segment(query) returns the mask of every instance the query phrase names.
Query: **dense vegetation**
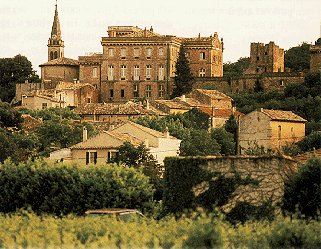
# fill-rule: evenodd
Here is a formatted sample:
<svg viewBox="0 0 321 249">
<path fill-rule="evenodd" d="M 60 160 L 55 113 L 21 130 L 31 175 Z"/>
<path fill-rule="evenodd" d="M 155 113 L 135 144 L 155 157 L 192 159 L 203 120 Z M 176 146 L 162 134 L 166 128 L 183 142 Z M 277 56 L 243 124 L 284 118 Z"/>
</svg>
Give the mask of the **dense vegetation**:
<svg viewBox="0 0 321 249">
<path fill-rule="evenodd" d="M 304 71 L 309 70 L 310 64 L 310 53 L 309 49 L 310 45 L 308 43 L 304 42 L 303 43 L 297 46 L 291 48 L 285 51 L 284 58 L 284 64 L 285 68 L 288 68 L 292 70 L 290 71 L 300 72 Z"/>
<path fill-rule="evenodd" d="M 223 76 L 225 77 L 229 77 L 231 78 L 241 76 L 249 66 L 250 62 L 250 58 L 248 57 L 242 57 L 236 62 L 228 62 L 223 64 Z"/>
<path fill-rule="evenodd" d="M 81 214 L 90 209 L 114 207 L 137 208 L 143 211 L 151 210 L 153 203 L 152 199 L 154 190 L 147 177 L 138 170 L 124 166 L 110 165 L 97 165 L 90 167 L 82 167 L 77 165 L 59 164 L 55 164 L 42 161 L 29 161 L 16 165 L 9 161 L 5 161 L 4 164 L 0 164 L 0 184 L 1 188 L 0 203 L 0 212 L 7 213 L 14 212 L 19 209 L 30 209 L 39 214 L 48 213 L 46 214 L 63 215 L 72 213 Z"/>
<path fill-rule="evenodd" d="M 89 123 L 80 123 L 76 121 L 80 117 L 67 108 L 53 108 L 37 111 L 25 109 L 13 109 L 8 103 L 0 102 L 0 162 L 2 162 L 9 157 L 15 162 L 19 162 L 27 160 L 29 158 L 36 158 L 40 156 L 48 156 L 52 151 L 67 147 L 82 141 L 82 130 L 83 126 L 86 126 L 90 136 L 94 135 L 96 132 L 93 126 Z M 40 123 L 39 125 L 30 130 L 23 129 L 23 121 L 22 114 L 28 114 L 38 119 Z"/>
<path fill-rule="evenodd" d="M 24 211 L 14 215 L 0 215 L 0 248 L 105 248 L 244 248 L 255 249 L 260 248 L 264 249 L 275 248 L 303 248 L 316 249 L 321 247 L 320 233 L 320 224 L 315 221 L 306 222 L 302 220 L 285 218 L 280 217 L 271 223 L 263 222 L 251 222 L 236 226 L 232 226 L 228 223 L 222 221 L 220 217 L 214 216 L 207 216 L 202 213 L 196 213 L 192 216 L 177 220 L 170 218 L 158 221 L 148 219 L 134 222 L 120 222 L 112 218 L 96 217 L 76 217 L 70 216 L 63 218 L 59 218 L 52 216 L 38 216 Z"/>
</svg>

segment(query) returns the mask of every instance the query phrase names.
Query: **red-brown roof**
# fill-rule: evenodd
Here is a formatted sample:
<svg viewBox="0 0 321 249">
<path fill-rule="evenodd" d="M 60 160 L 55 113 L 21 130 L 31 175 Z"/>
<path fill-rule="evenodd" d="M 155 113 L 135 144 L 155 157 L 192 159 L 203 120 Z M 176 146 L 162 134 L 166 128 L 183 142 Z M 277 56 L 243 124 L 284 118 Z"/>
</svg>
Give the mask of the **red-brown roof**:
<svg viewBox="0 0 321 249">
<path fill-rule="evenodd" d="M 259 111 L 267 115 L 272 120 L 288 121 L 301 122 L 306 122 L 306 120 L 290 111 L 278 110 L 270 110 L 261 108 Z"/>
<path fill-rule="evenodd" d="M 222 118 L 226 118 L 228 119 L 233 113 L 235 117 L 238 117 L 244 115 L 244 114 L 240 112 L 235 110 L 234 113 L 232 109 L 218 109 L 210 107 L 199 107 L 198 109 L 207 114 L 210 116 L 212 116 Z"/>
</svg>

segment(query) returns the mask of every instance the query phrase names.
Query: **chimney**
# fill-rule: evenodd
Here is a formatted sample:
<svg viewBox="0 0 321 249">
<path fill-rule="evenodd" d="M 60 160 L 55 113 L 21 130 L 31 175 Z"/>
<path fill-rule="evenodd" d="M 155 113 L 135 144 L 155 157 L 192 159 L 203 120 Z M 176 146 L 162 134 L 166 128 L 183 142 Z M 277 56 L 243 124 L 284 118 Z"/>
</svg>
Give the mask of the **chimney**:
<svg viewBox="0 0 321 249">
<path fill-rule="evenodd" d="M 263 112 L 263 108 L 260 108 L 260 112 Z"/>
<path fill-rule="evenodd" d="M 149 100 L 147 98 L 146 103 L 146 109 L 149 110 L 150 109 Z"/>
<path fill-rule="evenodd" d="M 153 31 L 153 27 L 151 25 L 150 30 L 152 33 Z"/>
<path fill-rule="evenodd" d="M 186 101 L 186 96 L 184 95 L 181 96 L 181 101 L 185 101 L 184 102 Z"/>
<path fill-rule="evenodd" d="M 114 125 L 110 125 L 109 128 L 110 131 L 114 129 L 116 127 Z"/>
<path fill-rule="evenodd" d="M 166 127 L 164 133 L 165 138 L 169 138 L 170 134 L 169 133 L 168 127 Z"/>
<path fill-rule="evenodd" d="M 147 139 L 145 139 L 144 142 L 145 147 L 148 148 L 149 146 L 149 140 Z"/>
<path fill-rule="evenodd" d="M 232 114 L 234 115 L 236 111 L 236 107 L 232 107 Z"/>
<path fill-rule="evenodd" d="M 83 142 L 87 140 L 88 138 L 87 128 L 84 126 L 83 129 Z"/>
</svg>

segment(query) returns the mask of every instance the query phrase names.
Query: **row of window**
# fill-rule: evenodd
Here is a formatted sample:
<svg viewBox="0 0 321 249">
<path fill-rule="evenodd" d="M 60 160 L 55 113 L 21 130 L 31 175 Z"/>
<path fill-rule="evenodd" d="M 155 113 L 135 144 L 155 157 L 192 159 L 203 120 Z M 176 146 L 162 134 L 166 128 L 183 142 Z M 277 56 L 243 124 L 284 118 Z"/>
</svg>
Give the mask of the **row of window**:
<svg viewBox="0 0 321 249">
<path fill-rule="evenodd" d="M 141 48 L 134 48 L 133 51 L 133 55 L 136 59 L 137 58 L 141 55 Z M 152 56 L 153 49 L 151 48 L 146 48 L 145 50 L 145 54 L 147 58 L 151 58 Z M 127 48 L 121 48 L 120 50 L 120 54 L 121 58 L 126 58 L 127 56 Z M 113 48 L 109 48 L 108 51 L 108 57 L 114 57 L 115 55 L 115 49 Z M 159 56 L 163 56 L 165 55 L 164 48 L 158 48 L 158 54 Z"/>
<path fill-rule="evenodd" d="M 86 164 L 96 164 L 97 162 L 98 157 L 97 156 L 97 151 L 87 151 L 86 154 Z M 119 152 L 116 150 L 112 150 L 107 152 L 107 156 L 106 161 L 107 163 L 110 162 L 115 159 L 119 156 Z"/>
<path fill-rule="evenodd" d="M 150 85 L 146 85 L 145 90 L 145 97 L 149 98 L 152 97 L 152 86 Z M 163 98 L 165 93 L 165 89 L 163 85 L 159 85 L 158 88 L 158 97 Z M 133 88 L 133 94 L 135 98 L 141 97 L 139 95 L 138 85 L 134 85 Z M 121 98 L 125 98 L 125 89 L 120 89 L 120 96 Z M 109 94 L 109 98 L 114 98 L 114 89 L 110 89 Z"/>
<path fill-rule="evenodd" d="M 133 76 L 133 80 L 136 81 L 141 80 L 141 70 L 139 65 L 135 65 L 134 67 Z M 109 65 L 108 68 L 107 76 L 108 80 L 115 80 L 115 69 L 113 65 Z M 160 65 L 158 68 L 158 80 L 163 81 L 161 80 L 165 80 L 165 69 L 164 65 Z M 120 68 L 120 79 L 122 80 L 126 80 L 127 72 L 127 66 L 125 65 L 121 65 Z M 145 76 L 146 80 L 151 80 L 152 74 L 152 66 L 150 65 L 146 65 L 145 72 Z"/>
</svg>

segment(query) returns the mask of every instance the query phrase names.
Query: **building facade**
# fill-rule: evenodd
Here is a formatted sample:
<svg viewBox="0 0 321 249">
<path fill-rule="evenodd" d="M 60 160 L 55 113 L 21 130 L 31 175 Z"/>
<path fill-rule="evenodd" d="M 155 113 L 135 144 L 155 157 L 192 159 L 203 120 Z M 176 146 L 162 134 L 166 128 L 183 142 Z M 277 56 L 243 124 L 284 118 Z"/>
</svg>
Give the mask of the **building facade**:
<svg viewBox="0 0 321 249">
<path fill-rule="evenodd" d="M 315 45 L 311 45 L 310 48 L 310 71 L 314 72 L 316 71 L 320 71 L 321 69 L 321 36 L 315 43 Z"/>
<path fill-rule="evenodd" d="M 281 151 L 283 146 L 297 142 L 303 139 L 305 135 L 305 124 L 306 120 L 290 111 L 274 110 L 269 110 L 261 108 L 261 109 L 252 112 L 241 117 L 239 123 L 239 144 L 241 153 L 248 149 L 252 149 L 264 147 L 266 149 L 279 150 Z"/>
<path fill-rule="evenodd" d="M 258 74 L 267 73 L 280 72 L 284 72 L 284 50 L 271 41 L 267 44 L 259 43 L 251 43 L 250 56 L 250 67 L 246 70 L 245 74 Z"/>
</svg>

